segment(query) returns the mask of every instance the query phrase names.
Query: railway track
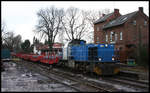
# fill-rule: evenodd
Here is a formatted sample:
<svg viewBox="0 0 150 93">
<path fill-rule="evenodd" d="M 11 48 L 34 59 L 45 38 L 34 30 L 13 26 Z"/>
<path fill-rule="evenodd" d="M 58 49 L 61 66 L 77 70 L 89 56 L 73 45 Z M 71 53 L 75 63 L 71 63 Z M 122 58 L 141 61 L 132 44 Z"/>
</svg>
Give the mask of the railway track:
<svg viewBox="0 0 150 93">
<path fill-rule="evenodd" d="M 107 86 L 107 84 L 104 88 L 104 85 L 102 85 L 99 83 L 91 81 L 88 81 L 84 79 L 81 77 L 80 78 L 74 74 L 62 71 L 58 71 L 57 69 L 53 69 L 53 71 L 52 69 L 50 73 L 54 74 L 61 77 L 66 78 L 73 81 L 78 82 L 78 83 L 72 85 L 78 86 L 79 85 L 84 85 L 88 86 L 93 87 L 96 89 L 96 92 L 100 92 L 98 91 L 103 92 L 109 92 L 118 91 L 116 89 L 112 88 L 110 87 L 112 86 Z"/>
<path fill-rule="evenodd" d="M 140 91 L 140 90 L 144 91 L 148 91 L 149 87 L 149 86 L 146 82 L 145 84 L 136 80 L 135 81 L 131 80 L 127 79 L 129 80 L 127 80 L 123 78 L 122 79 L 120 78 L 106 78 L 102 80 L 104 80 L 115 84 L 119 84 L 130 87 L 131 88 L 133 88 Z"/>
<path fill-rule="evenodd" d="M 29 66 L 31 70 L 34 70 L 40 74 L 46 76 L 51 79 L 55 80 L 55 81 L 65 85 L 71 88 L 72 88 L 78 92 L 88 92 L 86 91 L 92 92 L 90 91 L 95 92 L 112 92 L 121 91 L 116 89 L 111 86 L 98 83 L 99 82 L 89 81 L 87 80 L 82 77 L 78 77 L 77 74 L 72 74 L 74 73 L 68 72 L 60 71 L 60 69 L 51 69 L 47 66 L 42 65 L 40 64 L 36 64 L 32 62 L 30 62 L 22 61 L 21 63 L 23 62 L 28 68 Z M 113 84 L 117 84 L 133 87 L 141 90 L 145 90 L 148 91 L 147 89 L 149 88 L 148 83 L 144 83 L 141 81 L 139 81 L 123 77 L 116 77 L 112 78 L 103 78 L 103 80 L 107 82 L 111 82 Z M 37 68 L 36 70 L 32 68 Z"/>
<path fill-rule="evenodd" d="M 131 78 L 119 76 L 120 77 L 115 77 L 123 80 L 126 80 L 139 83 L 142 84 L 149 85 L 149 81 L 145 81 L 137 80 Z"/>
<path fill-rule="evenodd" d="M 49 67 L 41 65 L 42 64 L 35 64 L 30 62 L 24 61 L 20 62 L 22 63 L 18 62 L 14 62 L 20 65 L 22 65 L 33 71 L 34 71 L 51 79 L 55 80 L 57 82 L 67 86 L 71 88 L 72 88 L 78 92 L 88 92 L 86 91 L 91 92 L 113 92 L 113 90 L 111 89 L 107 89 L 103 87 L 101 87 L 93 83 L 85 81 L 86 80 L 82 81 L 82 79 L 74 78 L 76 77 L 66 76 L 69 74 L 62 73 L 64 74 L 60 74 L 63 72 L 59 73 L 60 72 L 56 71 L 49 69 Z"/>
<path fill-rule="evenodd" d="M 149 85 L 148 84 L 150 83 L 136 80 L 133 80 L 133 78 L 129 79 L 131 78 L 122 77 L 118 76 L 120 77 L 113 77 L 111 78 L 110 76 L 108 80 L 105 76 L 103 79 L 104 80 L 108 82 L 114 81 L 111 83 L 118 84 L 119 84 L 127 86 L 131 88 L 132 87 L 135 89 L 141 91 L 139 90 L 148 91 Z M 54 70 L 55 75 L 56 73 L 60 74 L 65 75 L 66 78 L 68 78 L 68 76 L 71 77 L 75 77 L 75 75 L 70 73 L 67 73 L 63 71 L 57 71 L 59 72 L 55 71 Z M 99 84 L 96 82 L 90 82 L 92 81 L 89 82 L 88 80 L 89 84 L 92 84 L 96 86 L 100 86 L 103 84 Z M 118 91 L 113 89 L 115 88 L 110 88 L 109 86 L 105 86 L 108 88 L 104 88 L 108 91 L 108 90 L 111 91 Z M 84 79 L 81 79 L 81 81 L 84 81 Z M 81 78 L 83 78 L 82 76 Z"/>
<path fill-rule="evenodd" d="M 34 64 L 34 63 L 31 64 L 31 63 L 28 63 L 28 62 L 24 61 L 20 63 L 20 62 L 14 62 L 19 65 L 25 66 L 28 69 L 42 75 L 48 77 L 49 79 L 51 79 L 51 80 L 42 81 L 42 82 L 50 82 L 52 79 L 54 82 L 59 83 L 69 87 L 75 90 L 76 91 L 79 92 L 80 90 L 74 87 L 70 86 L 68 84 L 64 83 L 59 80 L 58 77 L 57 78 L 53 76 L 50 73 L 45 72 L 44 70 L 41 68 L 40 67 L 37 68 L 37 65 Z M 22 64 L 22 63 L 24 63 Z M 35 68 L 36 68 L 36 69 Z M 51 76 L 50 76 L 51 75 Z"/>
<path fill-rule="evenodd" d="M 113 82 L 118 83 L 129 86 L 135 86 L 133 87 L 138 88 L 148 90 L 149 86 L 149 82 L 147 81 L 148 82 L 145 81 L 137 80 L 136 76 L 135 78 L 131 77 L 130 79 L 130 77 L 122 76 L 118 75 L 120 76 L 116 75 L 118 76 L 107 77 L 101 78 L 104 80 L 111 81 L 115 81 Z M 100 77 L 95 76 L 97 77 L 93 77 L 97 79 Z M 86 76 L 88 77 L 87 74 Z M 69 75 L 69 74 L 68 73 L 68 75 Z M 71 75 L 71 74 L 70 73 L 70 75 Z"/>
</svg>

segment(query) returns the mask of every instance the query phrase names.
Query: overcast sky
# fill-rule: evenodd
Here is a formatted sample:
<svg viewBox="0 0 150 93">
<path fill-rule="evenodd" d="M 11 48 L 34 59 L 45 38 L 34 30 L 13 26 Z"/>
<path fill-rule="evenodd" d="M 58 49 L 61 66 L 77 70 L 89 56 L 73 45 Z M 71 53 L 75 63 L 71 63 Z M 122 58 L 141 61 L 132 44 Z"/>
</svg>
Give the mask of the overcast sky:
<svg viewBox="0 0 150 93">
<path fill-rule="evenodd" d="M 6 23 L 8 30 L 13 31 L 14 31 L 16 35 L 20 34 L 22 37 L 23 41 L 26 39 L 30 39 L 30 40 L 32 44 L 33 37 L 36 35 L 33 33 L 33 29 L 35 29 L 35 25 L 37 24 L 37 16 L 36 14 L 39 9 L 49 7 L 53 5 L 58 8 L 62 8 L 66 9 L 71 6 L 78 7 L 76 8 L 84 9 L 88 10 L 93 9 L 97 10 L 110 9 L 110 11 L 113 11 L 115 7 L 116 8 L 120 10 L 119 11 L 122 15 L 133 12 L 138 10 L 138 7 L 143 7 L 144 11 L 144 12 L 148 17 L 149 15 L 149 2 L 147 1 L 105 1 L 107 2 L 101 1 L 69 1 L 71 2 L 65 1 L 54 1 L 56 2 L 50 1 L 44 1 L 46 2 L 38 1 L 17 1 L 3 1 L 1 2 L 2 14 L 1 12 L 2 21 L 4 21 Z"/>
</svg>

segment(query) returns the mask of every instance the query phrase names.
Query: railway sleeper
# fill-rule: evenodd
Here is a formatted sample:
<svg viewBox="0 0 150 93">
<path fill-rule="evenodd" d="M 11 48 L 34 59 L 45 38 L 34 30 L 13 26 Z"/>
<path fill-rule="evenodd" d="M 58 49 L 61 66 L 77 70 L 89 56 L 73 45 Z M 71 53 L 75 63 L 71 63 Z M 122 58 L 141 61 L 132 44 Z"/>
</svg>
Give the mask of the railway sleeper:
<svg viewBox="0 0 150 93">
<path fill-rule="evenodd" d="M 118 75 L 125 77 L 132 78 L 138 80 L 140 79 L 138 74 L 136 73 L 131 73 L 122 71 L 118 73 L 120 74 Z"/>
</svg>

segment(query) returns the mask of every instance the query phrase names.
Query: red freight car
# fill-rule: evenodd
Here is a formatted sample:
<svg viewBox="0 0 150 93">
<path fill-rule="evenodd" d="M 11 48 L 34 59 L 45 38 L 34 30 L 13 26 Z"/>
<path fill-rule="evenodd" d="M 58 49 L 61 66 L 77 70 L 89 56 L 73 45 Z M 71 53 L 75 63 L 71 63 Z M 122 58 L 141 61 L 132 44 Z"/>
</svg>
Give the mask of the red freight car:
<svg viewBox="0 0 150 93">
<path fill-rule="evenodd" d="M 41 60 L 39 59 L 41 59 L 45 56 L 41 55 L 32 55 L 30 59 L 30 60 L 36 62 Z"/>
<path fill-rule="evenodd" d="M 22 57 L 22 53 L 18 53 L 17 52 L 16 57 L 21 58 Z"/>
<path fill-rule="evenodd" d="M 40 59 L 40 62 L 48 64 L 54 64 L 58 63 L 59 59 L 60 58 L 56 55 L 54 54 L 50 54 L 52 55 L 45 56 L 44 55 L 42 59 Z"/>
<path fill-rule="evenodd" d="M 23 57 L 24 60 L 30 60 L 30 59 L 32 56 L 32 54 L 25 54 Z"/>
</svg>

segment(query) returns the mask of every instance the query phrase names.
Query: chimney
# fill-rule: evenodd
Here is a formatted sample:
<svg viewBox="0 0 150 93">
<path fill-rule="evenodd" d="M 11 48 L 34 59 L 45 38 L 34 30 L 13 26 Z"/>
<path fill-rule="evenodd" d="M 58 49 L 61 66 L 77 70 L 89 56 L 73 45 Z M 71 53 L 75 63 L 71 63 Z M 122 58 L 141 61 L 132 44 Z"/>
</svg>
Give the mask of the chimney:
<svg viewBox="0 0 150 93">
<path fill-rule="evenodd" d="M 106 14 L 102 14 L 103 18 L 105 15 Z"/>
<path fill-rule="evenodd" d="M 143 12 L 143 7 L 139 7 L 139 11 L 142 12 Z"/>
<path fill-rule="evenodd" d="M 114 13 L 117 14 L 119 14 L 119 9 L 114 9 Z"/>
</svg>

